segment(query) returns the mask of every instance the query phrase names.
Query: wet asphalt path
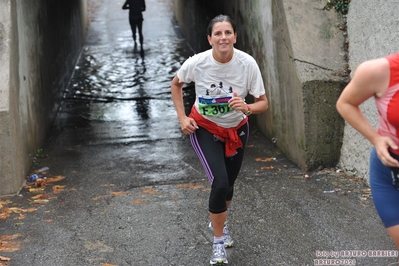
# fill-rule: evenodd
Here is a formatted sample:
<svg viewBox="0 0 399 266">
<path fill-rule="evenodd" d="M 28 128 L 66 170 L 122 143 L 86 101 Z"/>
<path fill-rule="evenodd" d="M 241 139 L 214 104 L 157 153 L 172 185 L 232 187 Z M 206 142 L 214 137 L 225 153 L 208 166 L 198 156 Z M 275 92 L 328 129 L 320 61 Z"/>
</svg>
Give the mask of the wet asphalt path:
<svg viewBox="0 0 399 266">
<path fill-rule="evenodd" d="M 177 68 L 192 52 L 173 23 L 169 0 L 147 0 L 147 10 L 144 14 L 144 54 L 134 50 L 126 11 L 121 10 L 122 1 L 105 0 L 89 29 L 87 42 L 65 98 L 65 102 L 49 138 L 33 169 L 49 166 L 47 185 L 42 190 L 29 192 L 25 187 L 18 196 L 0 199 L 0 204 L 11 210 L 8 217 L 0 220 L 0 256 L 11 258 L 9 262 L 0 262 L 0 265 L 19 266 L 106 266 L 149 265 L 156 266 L 179 265 L 209 265 L 212 235 L 208 227 L 207 204 L 209 189 L 203 170 L 190 146 L 188 138 L 181 133 L 169 93 L 170 82 Z M 242 172 L 237 183 L 235 197 L 228 220 L 236 245 L 228 251 L 229 265 L 237 266 L 268 265 L 316 265 L 314 259 L 328 259 L 331 252 L 350 251 L 395 250 L 375 212 L 367 186 L 355 178 L 346 176 L 331 169 L 310 173 L 310 179 L 294 165 L 266 138 L 254 130 L 249 145 Z M 387 265 L 396 260 L 392 258 L 377 258 L 356 255 L 343 258 L 358 265 Z M 190 101 L 190 89 L 185 98 Z"/>
</svg>

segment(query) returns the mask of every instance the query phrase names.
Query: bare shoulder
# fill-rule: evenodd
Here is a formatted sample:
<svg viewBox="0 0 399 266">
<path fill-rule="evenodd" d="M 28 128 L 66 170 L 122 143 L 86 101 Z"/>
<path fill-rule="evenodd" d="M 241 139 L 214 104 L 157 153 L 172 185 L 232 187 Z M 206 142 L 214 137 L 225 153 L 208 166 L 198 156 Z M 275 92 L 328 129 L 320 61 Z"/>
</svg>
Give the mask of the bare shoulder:
<svg viewBox="0 0 399 266">
<path fill-rule="evenodd" d="M 390 74 L 390 68 L 389 63 L 387 59 L 383 57 L 383 58 L 374 59 L 366 61 L 360 64 L 356 70 L 353 79 L 354 82 L 359 83 L 363 85 L 363 87 L 367 87 L 372 90 L 373 90 L 377 97 L 378 96 L 383 95 L 388 87 Z"/>
<path fill-rule="evenodd" d="M 384 73 L 389 72 L 389 63 L 387 59 L 385 58 L 377 58 L 379 59 L 374 59 L 366 61 L 360 64 L 357 69 L 356 72 L 360 72 L 362 74 L 370 74 L 373 76 L 380 75 Z"/>
</svg>

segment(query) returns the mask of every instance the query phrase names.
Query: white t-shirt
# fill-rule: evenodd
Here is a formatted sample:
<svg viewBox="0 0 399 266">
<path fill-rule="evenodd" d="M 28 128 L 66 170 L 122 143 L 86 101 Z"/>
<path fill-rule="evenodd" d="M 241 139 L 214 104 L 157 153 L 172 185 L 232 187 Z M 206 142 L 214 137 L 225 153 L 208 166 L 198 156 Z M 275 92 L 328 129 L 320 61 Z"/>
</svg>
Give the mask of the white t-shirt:
<svg viewBox="0 0 399 266">
<path fill-rule="evenodd" d="M 233 92 L 237 92 L 240 97 L 244 99 L 249 94 L 257 98 L 265 94 L 265 90 L 260 70 L 254 58 L 248 54 L 244 52 L 234 48 L 234 53 L 232 59 L 226 63 L 219 63 L 213 57 L 211 49 L 195 55 L 187 59 L 178 71 L 177 76 L 180 82 L 188 83 L 193 82 L 195 83 L 196 100 L 194 105 L 202 116 L 220 126 L 228 128 L 237 126 L 246 116 L 241 112 L 228 108 L 227 101 L 233 96 Z"/>
</svg>

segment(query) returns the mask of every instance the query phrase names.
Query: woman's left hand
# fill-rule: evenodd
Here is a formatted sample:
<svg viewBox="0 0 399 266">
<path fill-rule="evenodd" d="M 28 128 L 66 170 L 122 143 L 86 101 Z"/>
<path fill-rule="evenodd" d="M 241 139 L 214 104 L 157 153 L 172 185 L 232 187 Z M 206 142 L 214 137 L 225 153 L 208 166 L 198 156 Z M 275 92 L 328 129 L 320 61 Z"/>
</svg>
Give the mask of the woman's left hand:
<svg viewBox="0 0 399 266">
<path fill-rule="evenodd" d="M 233 96 L 229 101 L 229 107 L 235 110 L 236 110 L 240 111 L 244 113 L 248 111 L 248 107 L 246 105 L 245 100 L 240 97 L 239 97 L 237 92 L 233 92 Z"/>
</svg>

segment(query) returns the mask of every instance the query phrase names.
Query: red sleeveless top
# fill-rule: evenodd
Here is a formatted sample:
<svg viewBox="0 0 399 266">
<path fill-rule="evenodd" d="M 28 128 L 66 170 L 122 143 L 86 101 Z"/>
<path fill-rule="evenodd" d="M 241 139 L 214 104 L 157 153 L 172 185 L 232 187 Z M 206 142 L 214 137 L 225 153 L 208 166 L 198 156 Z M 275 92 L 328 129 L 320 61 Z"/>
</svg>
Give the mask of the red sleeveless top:
<svg viewBox="0 0 399 266">
<path fill-rule="evenodd" d="M 391 137 L 399 147 L 399 52 L 385 57 L 389 61 L 390 67 L 390 77 L 389 86 L 386 92 L 383 96 L 379 98 L 375 97 L 376 105 L 378 110 L 379 118 L 379 122 L 378 131 L 380 135 L 387 136 Z M 399 155 L 399 150 L 392 150 L 390 151 L 398 155 Z"/>
</svg>

